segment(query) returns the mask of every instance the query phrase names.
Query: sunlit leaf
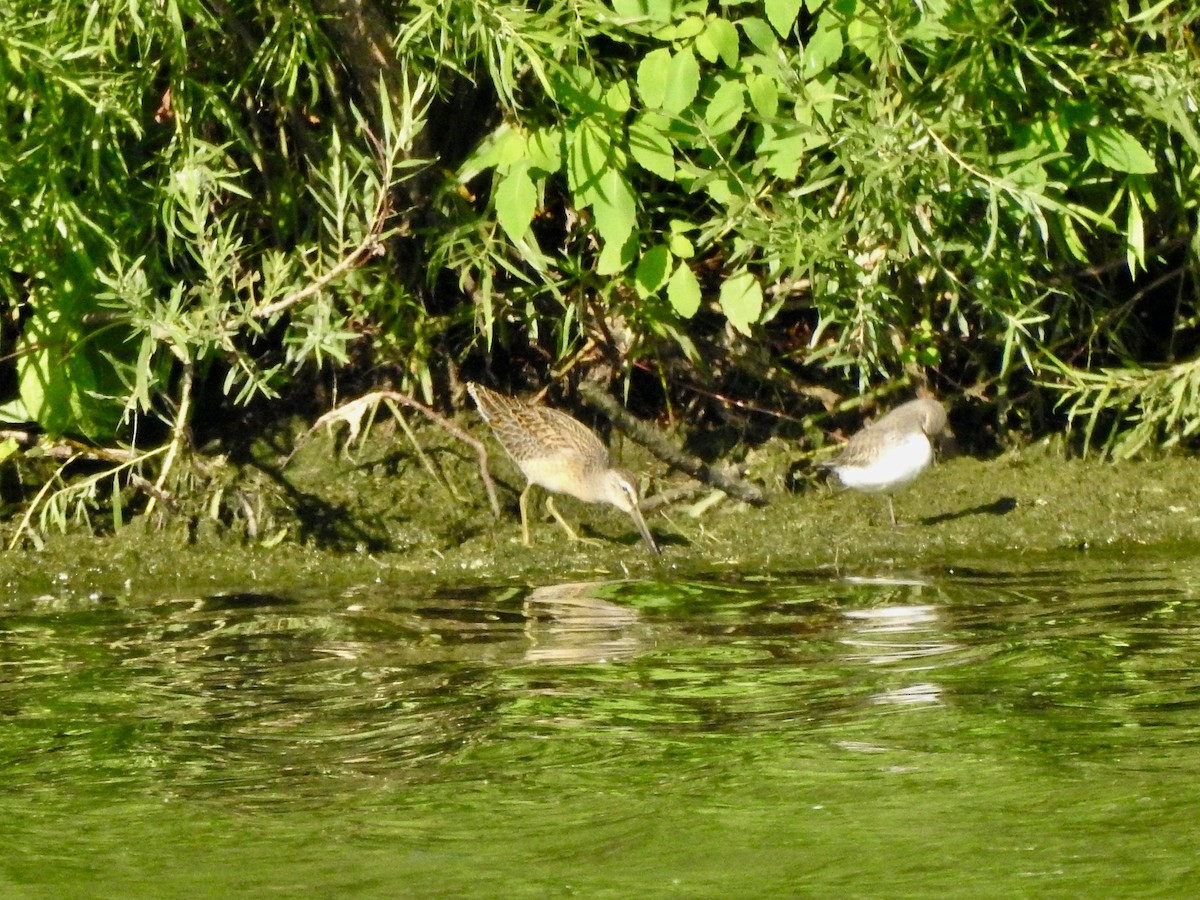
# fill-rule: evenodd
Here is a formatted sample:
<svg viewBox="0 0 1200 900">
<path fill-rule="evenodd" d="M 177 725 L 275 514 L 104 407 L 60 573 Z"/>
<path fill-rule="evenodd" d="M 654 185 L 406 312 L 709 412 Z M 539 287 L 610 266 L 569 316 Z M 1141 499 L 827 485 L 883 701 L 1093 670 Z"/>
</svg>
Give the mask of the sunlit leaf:
<svg viewBox="0 0 1200 900">
<path fill-rule="evenodd" d="M 527 145 L 528 156 L 530 167 L 547 174 L 556 172 L 562 167 L 563 145 L 562 131 L 555 127 L 536 129 L 529 134 Z"/>
<path fill-rule="evenodd" d="M 743 85 L 738 81 L 727 81 L 718 88 L 708 106 L 705 115 L 705 119 L 713 135 L 720 135 L 729 131 L 741 122 L 745 111 L 745 94 Z"/>
<path fill-rule="evenodd" d="M 776 32 L 781 36 L 786 36 L 791 30 L 795 22 L 800 9 L 803 4 L 803 0 L 765 0 L 764 9 L 768 20 Z"/>
<path fill-rule="evenodd" d="M 584 119 L 567 133 L 567 168 L 568 184 L 579 207 L 589 206 L 599 198 L 600 191 L 599 180 L 602 173 L 612 170 L 616 160 L 610 131 L 600 122 L 594 119 Z"/>
<path fill-rule="evenodd" d="M 822 15 L 821 24 L 804 49 L 802 73 L 806 79 L 814 77 L 824 72 L 840 58 L 844 47 L 841 29 L 837 24 L 826 25 L 826 21 L 831 14 L 827 12 Z"/>
<path fill-rule="evenodd" d="M 691 318 L 698 311 L 701 301 L 701 291 L 699 283 L 695 275 L 685 262 L 681 262 L 669 280 L 667 288 L 667 298 L 675 312 L 683 318 Z"/>
<path fill-rule="evenodd" d="M 739 56 L 739 37 L 735 25 L 727 19 L 717 17 L 708 20 L 703 32 L 697 36 L 695 43 L 696 50 L 707 62 L 714 63 L 719 58 L 728 68 L 736 67 Z"/>
<path fill-rule="evenodd" d="M 519 242 L 527 232 L 535 210 L 537 201 L 537 189 L 529 175 L 529 164 L 525 163 L 510 169 L 507 175 L 502 176 L 493 196 L 498 222 L 513 242 Z"/>
<path fill-rule="evenodd" d="M 623 244 L 632 232 L 636 224 L 636 202 L 632 189 L 622 173 L 615 169 L 607 169 L 598 179 L 598 188 L 593 205 L 597 229 L 604 241 L 610 243 Z"/>
<path fill-rule="evenodd" d="M 757 113 L 762 117 L 768 119 L 773 118 L 777 115 L 779 104 L 779 84 L 775 77 L 770 75 L 754 73 L 747 78 L 747 90 L 752 105 Z"/>
<path fill-rule="evenodd" d="M 760 319 L 763 303 L 763 292 L 756 278 L 750 272 L 742 271 L 727 278 L 721 286 L 719 297 L 720 306 L 731 324 L 740 332 L 749 337 L 752 326 Z"/>
<path fill-rule="evenodd" d="M 1117 126 L 1102 126 L 1087 129 L 1087 143 L 1091 157 L 1110 169 L 1133 174 L 1149 174 L 1156 171 L 1154 160 L 1137 139 L 1131 134 Z"/>
<path fill-rule="evenodd" d="M 635 288 L 639 296 L 645 299 L 655 294 L 667 283 L 669 267 L 671 258 L 668 248 L 664 245 L 658 244 L 646 251 L 639 262 L 635 274 Z"/>
<path fill-rule="evenodd" d="M 686 48 L 673 55 L 666 73 L 667 83 L 661 106 L 667 112 L 677 114 L 689 107 L 698 93 L 700 76 L 698 63 L 691 49 Z"/>
<path fill-rule="evenodd" d="M 664 104 L 667 93 L 669 73 L 672 60 L 671 51 L 667 48 L 660 48 L 647 53 L 638 66 L 637 77 L 638 89 L 644 103 L 649 108 L 661 108 Z"/>
<path fill-rule="evenodd" d="M 1131 194 L 1128 199 L 1128 214 L 1126 234 L 1126 241 L 1127 263 L 1130 273 L 1136 273 L 1139 268 L 1145 270 L 1145 241 L 1143 217 L 1140 204 L 1136 196 Z"/>
<path fill-rule="evenodd" d="M 743 31 L 754 46 L 764 54 L 769 54 L 778 50 L 778 41 L 774 32 L 769 24 L 762 19 L 754 17 L 748 17 L 738 21 L 738 25 Z"/>
<path fill-rule="evenodd" d="M 674 152 L 670 140 L 645 117 L 642 117 L 629 126 L 629 151 L 634 160 L 647 170 L 667 180 L 673 179 L 675 174 Z"/>
<path fill-rule="evenodd" d="M 624 271 L 630 266 L 635 258 L 638 247 L 638 243 L 636 234 L 631 233 L 625 241 L 621 244 L 608 242 L 603 245 L 596 263 L 596 274 L 603 276 L 614 275 Z"/>
</svg>

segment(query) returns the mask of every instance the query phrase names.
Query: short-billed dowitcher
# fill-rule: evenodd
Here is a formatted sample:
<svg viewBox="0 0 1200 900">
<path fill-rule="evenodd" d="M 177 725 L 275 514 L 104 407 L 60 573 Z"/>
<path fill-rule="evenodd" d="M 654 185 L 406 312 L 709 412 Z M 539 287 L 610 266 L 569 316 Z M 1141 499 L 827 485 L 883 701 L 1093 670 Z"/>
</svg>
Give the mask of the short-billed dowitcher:
<svg viewBox="0 0 1200 900">
<path fill-rule="evenodd" d="M 933 458 L 932 438 L 947 428 L 947 417 L 944 407 L 937 400 L 922 398 L 904 403 L 855 434 L 836 457 L 818 464 L 833 471 L 846 487 L 860 491 L 886 494 L 891 525 L 897 525 L 891 493 L 913 481 L 929 466 Z"/>
<path fill-rule="evenodd" d="M 484 420 L 528 480 L 519 500 L 524 545 L 530 545 L 527 510 L 528 493 L 535 483 L 550 492 L 563 493 L 589 503 L 606 502 L 630 514 L 646 545 L 656 554 L 660 552 L 640 512 L 636 482 L 629 471 L 611 467 L 607 448 L 591 430 L 567 414 L 541 405 L 526 404 L 477 384 L 469 383 L 467 388 Z M 560 515 L 548 493 L 545 506 L 572 540 L 582 540 Z"/>
</svg>

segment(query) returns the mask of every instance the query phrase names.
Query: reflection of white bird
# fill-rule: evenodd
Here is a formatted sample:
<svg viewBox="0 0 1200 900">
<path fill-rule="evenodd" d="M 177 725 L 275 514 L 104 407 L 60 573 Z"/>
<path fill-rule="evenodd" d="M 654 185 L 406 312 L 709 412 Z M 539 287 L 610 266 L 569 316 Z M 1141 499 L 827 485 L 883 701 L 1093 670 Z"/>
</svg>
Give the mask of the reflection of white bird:
<svg viewBox="0 0 1200 900">
<path fill-rule="evenodd" d="M 529 662 L 564 664 L 580 664 L 627 659 L 637 654 L 646 642 L 633 629 L 641 623 L 641 616 L 634 610 L 590 595 L 604 583 L 572 583 L 539 587 L 530 592 L 523 602 L 527 620 L 526 633 L 532 644 L 524 656 Z"/>
<path fill-rule="evenodd" d="M 537 404 L 526 404 L 472 382 L 467 388 L 484 420 L 529 482 L 520 496 L 519 506 L 522 522 L 523 544 L 530 545 L 526 506 L 529 489 L 536 484 L 551 492 L 564 493 L 590 503 L 607 502 L 629 514 L 649 549 L 656 554 L 660 552 L 639 510 L 637 486 L 632 475 L 624 469 L 610 467 L 609 451 L 591 430 L 567 414 Z M 551 497 L 547 495 L 546 507 L 574 542 L 580 539 L 558 512 Z"/>
<path fill-rule="evenodd" d="M 937 400 L 922 398 L 901 405 L 855 434 L 836 457 L 818 464 L 833 471 L 846 487 L 864 492 L 883 493 L 887 496 L 890 521 L 895 527 L 896 521 L 891 493 L 915 480 L 933 461 L 933 445 L 930 439 L 946 430 L 947 420 L 945 409 Z"/>
</svg>

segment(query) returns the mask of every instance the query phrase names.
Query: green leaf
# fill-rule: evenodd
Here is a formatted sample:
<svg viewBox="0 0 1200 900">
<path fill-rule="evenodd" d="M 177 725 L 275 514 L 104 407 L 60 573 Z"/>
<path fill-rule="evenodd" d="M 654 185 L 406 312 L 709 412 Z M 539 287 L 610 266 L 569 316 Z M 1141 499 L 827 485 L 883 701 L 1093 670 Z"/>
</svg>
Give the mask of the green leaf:
<svg viewBox="0 0 1200 900">
<path fill-rule="evenodd" d="M 809 148 L 809 139 L 812 129 L 806 126 L 795 125 L 777 134 L 774 128 L 764 128 L 764 137 L 757 147 L 758 156 L 763 167 L 773 172 L 778 178 L 788 181 L 796 178 L 802 159 Z"/>
<path fill-rule="evenodd" d="M 794 25 L 800 9 L 803 4 L 803 0 L 765 0 L 764 7 L 767 18 L 774 30 L 781 36 L 786 36 L 791 30 Z"/>
<path fill-rule="evenodd" d="M 621 165 L 615 154 L 610 130 L 598 119 L 584 119 L 567 133 L 567 170 L 568 182 L 577 206 L 582 208 L 592 205 L 599 197 L 599 182 L 601 174 Z"/>
<path fill-rule="evenodd" d="M 765 119 L 771 119 L 777 115 L 779 103 L 779 83 L 774 76 L 755 73 L 747 77 L 747 91 L 749 95 L 751 104 L 759 115 Z"/>
<path fill-rule="evenodd" d="M 836 62 L 841 57 L 844 47 L 841 29 L 837 24 L 826 25 L 827 18 L 832 14 L 826 11 L 822 16 L 816 32 L 804 49 L 802 74 L 805 79 L 810 79 L 822 73 Z"/>
<path fill-rule="evenodd" d="M 668 282 L 667 291 L 667 298 L 675 312 L 683 318 L 691 318 L 698 311 L 701 301 L 701 291 L 699 283 L 695 275 L 687 264 L 681 262 Z"/>
<path fill-rule="evenodd" d="M 1112 170 L 1134 174 L 1150 174 L 1156 171 L 1154 160 L 1134 136 L 1121 128 L 1114 126 L 1103 126 L 1087 129 L 1087 143 L 1091 157 Z"/>
<path fill-rule="evenodd" d="M 550 81 L 552 95 L 556 101 L 577 115 L 604 115 L 608 110 L 605 103 L 604 87 L 593 72 L 584 66 L 568 65 L 555 72 Z"/>
<path fill-rule="evenodd" d="M 730 322 L 738 331 L 747 336 L 751 335 L 751 328 L 758 320 L 762 312 L 763 300 L 762 290 L 756 278 L 749 272 L 742 270 L 727 279 L 721 286 L 719 298 L 720 306 Z"/>
<path fill-rule="evenodd" d="M 29 412 L 22 400 L 18 397 L 0 406 L 0 422 L 11 424 L 23 424 L 31 422 L 35 419 Z"/>
<path fill-rule="evenodd" d="M 619 16 L 626 19 L 634 19 L 647 18 L 653 21 L 665 22 L 671 20 L 672 4 L 671 0 L 613 0 L 613 10 Z"/>
<path fill-rule="evenodd" d="M 714 18 L 708 21 L 704 30 L 696 39 L 695 44 L 696 51 L 709 63 L 714 63 L 719 57 L 728 68 L 735 68 L 739 58 L 739 38 L 736 27 L 728 19 Z"/>
<path fill-rule="evenodd" d="M 647 54 L 638 66 L 637 77 L 638 90 L 647 108 L 661 108 L 665 101 L 672 55 L 668 48 L 660 48 Z"/>
<path fill-rule="evenodd" d="M 563 146 L 563 134 L 557 127 L 538 128 L 529 134 L 527 145 L 530 167 L 546 174 L 556 173 L 562 166 Z"/>
<path fill-rule="evenodd" d="M 673 256 L 680 259 L 688 259 L 695 255 L 695 247 L 692 241 L 684 235 L 673 231 L 668 237 L 668 246 Z"/>
<path fill-rule="evenodd" d="M 621 116 L 631 108 L 632 103 L 631 90 L 627 81 L 622 79 L 608 88 L 604 95 L 605 104 L 615 116 Z"/>
<path fill-rule="evenodd" d="M 655 32 L 655 37 L 666 42 L 682 42 L 695 37 L 703 31 L 705 26 L 705 19 L 695 15 L 691 15 L 678 22 L 666 26 Z"/>
<path fill-rule="evenodd" d="M 751 42 L 759 51 L 769 56 L 779 52 L 779 45 L 775 34 L 768 23 L 760 18 L 750 17 L 739 20 L 738 24 Z"/>
<path fill-rule="evenodd" d="M 602 276 L 614 275 L 626 270 L 635 257 L 638 244 L 636 234 L 631 234 L 623 244 L 605 243 L 597 260 L 596 273 Z"/>
<path fill-rule="evenodd" d="M 607 243 L 623 244 L 633 231 L 636 224 L 636 203 L 632 189 L 622 173 L 615 169 L 610 169 L 601 174 L 598 183 L 599 187 L 593 206 L 597 230 L 602 238 Z"/>
<path fill-rule="evenodd" d="M 742 121 L 745 110 L 745 94 L 743 85 L 737 81 L 727 81 L 718 88 L 709 104 L 705 114 L 705 119 L 714 135 L 721 135 L 731 130 Z"/>
<path fill-rule="evenodd" d="M 643 115 L 629 127 L 629 151 L 634 160 L 645 169 L 667 180 L 673 180 L 675 173 L 675 164 L 672 144 L 665 134 L 658 130 L 648 118 Z"/>
<path fill-rule="evenodd" d="M 1127 264 L 1131 274 L 1135 274 L 1139 267 L 1145 271 L 1145 242 L 1143 218 L 1140 204 L 1136 196 L 1131 195 L 1129 197 L 1129 206 L 1126 237 L 1127 255 Z"/>
<path fill-rule="evenodd" d="M 691 49 L 686 48 L 673 56 L 668 67 L 666 89 L 661 106 L 666 112 L 678 114 L 690 106 L 698 93 L 700 76 L 698 63 Z"/>
<path fill-rule="evenodd" d="M 0 464 L 16 453 L 20 449 L 20 445 L 13 438 L 9 437 L 0 443 Z"/>
<path fill-rule="evenodd" d="M 635 288 L 639 296 L 644 299 L 654 295 L 667 283 L 668 273 L 671 257 L 668 249 L 665 245 L 659 244 L 646 251 L 639 262 L 635 274 Z"/>
<path fill-rule="evenodd" d="M 524 164 L 512 167 L 506 175 L 502 177 L 494 193 L 494 203 L 499 223 L 514 243 L 520 242 L 527 232 L 536 208 L 538 191 L 529 175 L 529 164 L 527 160 Z"/>
</svg>

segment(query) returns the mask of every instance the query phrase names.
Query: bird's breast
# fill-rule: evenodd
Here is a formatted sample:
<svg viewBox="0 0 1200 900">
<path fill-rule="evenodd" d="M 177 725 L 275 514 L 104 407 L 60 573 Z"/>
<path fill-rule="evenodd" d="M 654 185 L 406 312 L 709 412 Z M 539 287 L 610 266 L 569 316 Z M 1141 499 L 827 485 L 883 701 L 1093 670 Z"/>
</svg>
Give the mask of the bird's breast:
<svg viewBox="0 0 1200 900">
<path fill-rule="evenodd" d="M 867 492 L 888 492 L 903 487 L 915 479 L 931 463 L 933 456 L 932 444 L 923 433 L 917 433 L 880 447 L 877 452 L 852 464 L 836 465 L 834 469 L 842 483 L 849 488 Z"/>
<path fill-rule="evenodd" d="M 592 472 L 587 471 L 584 465 L 572 456 L 545 456 L 521 461 L 519 465 L 528 480 L 552 492 L 566 494 L 586 502 L 594 503 L 603 501 L 602 485 Z"/>
</svg>

